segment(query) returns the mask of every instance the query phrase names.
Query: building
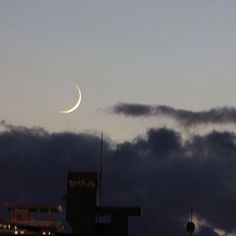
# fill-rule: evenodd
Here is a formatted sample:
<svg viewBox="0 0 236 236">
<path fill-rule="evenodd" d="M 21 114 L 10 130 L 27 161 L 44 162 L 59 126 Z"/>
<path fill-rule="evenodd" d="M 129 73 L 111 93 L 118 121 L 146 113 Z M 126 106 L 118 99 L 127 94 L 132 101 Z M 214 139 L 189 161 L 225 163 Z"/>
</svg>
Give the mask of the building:
<svg viewBox="0 0 236 236">
<path fill-rule="evenodd" d="M 9 220 L 0 223 L 0 236 L 19 235 L 36 236 L 40 235 L 51 236 L 69 236 L 73 235 L 84 236 L 128 236 L 128 221 L 130 216 L 141 216 L 141 208 L 135 207 L 101 206 L 98 201 L 98 176 L 96 172 L 68 172 L 67 187 L 66 220 L 70 225 L 72 229 L 72 234 L 64 233 L 62 224 L 56 220 L 54 216 L 62 212 L 62 206 L 58 204 L 20 204 L 8 203 L 4 205 L 9 210 Z M 101 222 L 101 218 L 106 216 L 111 220 L 105 223 Z"/>
<path fill-rule="evenodd" d="M 141 216 L 141 208 L 137 207 L 128 207 L 106 206 L 102 206 L 98 204 L 98 178 L 96 172 L 71 172 L 68 174 L 67 189 L 67 209 L 66 218 L 67 222 L 71 225 L 73 234 L 77 234 L 83 236 L 119 236 L 128 236 L 128 220 L 130 216 Z M 100 218 L 104 216 L 110 217 L 110 223 L 101 223 Z"/>
<path fill-rule="evenodd" d="M 18 204 L 8 203 L 4 205 L 9 212 L 9 219 L 6 221 L 0 223 L 0 233 L 1 235 L 5 234 L 10 235 L 14 234 L 15 235 L 29 235 L 33 234 L 42 235 L 50 235 L 56 232 L 60 232 L 64 229 L 61 223 L 55 220 L 55 214 L 58 214 L 62 212 L 62 207 L 58 204 L 50 204 L 46 205 L 40 204 L 41 205 L 35 204 Z"/>
</svg>

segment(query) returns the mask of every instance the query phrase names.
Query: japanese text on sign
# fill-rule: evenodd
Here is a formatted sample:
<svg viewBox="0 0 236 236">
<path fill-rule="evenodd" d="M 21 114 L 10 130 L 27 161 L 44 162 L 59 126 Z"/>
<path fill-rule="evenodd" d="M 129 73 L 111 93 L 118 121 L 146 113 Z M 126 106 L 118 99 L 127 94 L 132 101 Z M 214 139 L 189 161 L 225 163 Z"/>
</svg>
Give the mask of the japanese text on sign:
<svg viewBox="0 0 236 236">
<path fill-rule="evenodd" d="M 68 183 L 70 188 L 77 188 L 75 187 L 84 188 L 95 188 L 96 186 L 96 182 L 92 180 L 69 180 L 69 182 Z"/>
</svg>

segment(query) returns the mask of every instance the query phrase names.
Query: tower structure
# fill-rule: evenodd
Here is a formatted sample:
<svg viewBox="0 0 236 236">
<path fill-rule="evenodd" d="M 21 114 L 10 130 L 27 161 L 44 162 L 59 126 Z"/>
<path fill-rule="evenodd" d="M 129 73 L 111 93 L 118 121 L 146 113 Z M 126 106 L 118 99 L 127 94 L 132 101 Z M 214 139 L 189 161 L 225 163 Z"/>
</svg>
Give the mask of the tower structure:
<svg viewBox="0 0 236 236">
<path fill-rule="evenodd" d="M 98 176 L 96 172 L 68 172 L 67 189 L 67 211 L 66 216 L 67 222 L 71 225 L 73 233 L 82 236 L 128 236 L 128 220 L 129 216 L 141 216 L 141 208 L 137 207 L 128 207 L 106 206 L 101 206 L 98 202 L 98 196 L 97 192 L 99 184 L 98 181 Z M 110 217 L 111 221 L 107 223 L 102 223 L 97 220 L 102 216 L 106 216 Z"/>
<path fill-rule="evenodd" d="M 97 217 L 96 218 L 97 210 L 96 202 L 97 196 L 97 173 L 91 172 L 93 173 L 83 172 L 71 172 L 68 174 L 67 191 L 67 212 L 66 216 L 67 222 L 71 225 L 73 233 L 83 236 L 95 236 L 96 231 Z"/>
</svg>

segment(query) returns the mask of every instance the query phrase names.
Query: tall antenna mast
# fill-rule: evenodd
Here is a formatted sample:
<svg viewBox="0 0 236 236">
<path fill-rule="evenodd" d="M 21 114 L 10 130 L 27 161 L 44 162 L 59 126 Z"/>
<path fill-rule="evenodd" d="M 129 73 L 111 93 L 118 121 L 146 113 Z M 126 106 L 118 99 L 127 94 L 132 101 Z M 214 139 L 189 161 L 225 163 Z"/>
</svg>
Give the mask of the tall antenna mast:
<svg viewBox="0 0 236 236">
<path fill-rule="evenodd" d="M 102 182 L 103 166 L 103 130 L 101 133 L 101 147 L 100 160 L 99 175 L 99 195 L 98 204 L 101 205 L 102 193 Z"/>
</svg>

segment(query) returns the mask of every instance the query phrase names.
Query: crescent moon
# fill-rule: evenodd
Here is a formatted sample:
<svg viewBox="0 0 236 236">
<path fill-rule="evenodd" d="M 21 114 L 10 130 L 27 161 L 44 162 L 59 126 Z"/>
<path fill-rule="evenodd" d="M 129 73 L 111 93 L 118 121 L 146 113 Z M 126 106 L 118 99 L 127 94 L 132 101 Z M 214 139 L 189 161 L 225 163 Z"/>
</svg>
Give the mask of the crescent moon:
<svg viewBox="0 0 236 236">
<path fill-rule="evenodd" d="M 79 94 L 78 100 L 74 106 L 72 108 L 65 110 L 59 111 L 64 114 L 68 114 L 74 112 L 79 106 L 81 102 L 81 97 L 82 99 L 81 92 L 79 86 L 76 86 L 77 90 L 78 90 L 78 94 Z"/>
</svg>

